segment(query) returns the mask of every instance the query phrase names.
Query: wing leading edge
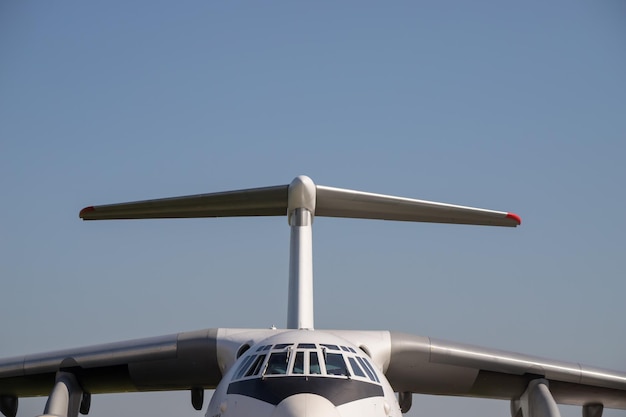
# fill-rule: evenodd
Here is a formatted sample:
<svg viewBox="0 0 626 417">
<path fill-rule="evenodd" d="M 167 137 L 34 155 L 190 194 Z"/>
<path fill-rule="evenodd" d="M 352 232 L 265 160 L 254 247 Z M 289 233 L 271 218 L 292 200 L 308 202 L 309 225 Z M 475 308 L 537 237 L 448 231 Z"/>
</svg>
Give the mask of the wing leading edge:
<svg viewBox="0 0 626 417">
<path fill-rule="evenodd" d="M 385 373 L 395 391 L 404 392 L 515 400 L 520 398 L 532 380 L 543 379 L 548 381 L 551 394 L 557 403 L 573 405 L 602 404 L 608 408 L 626 409 L 626 373 L 591 367 L 579 364 L 558 361 L 514 353 L 399 333 L 391 333 L 390 361 Z"/>
<path fill-rule="evenodd" d="M 24 397 L 48 395 L 54 385 L 56 372 L 66 370 L 76 375 L 83 389 L 91 393 L 102 393 L 190 389 L 195 387 L 214 388 L 219 382 L 221 378 L 217 352 L 217 329 L 204 330 L 128 341 L 17 357 L 0 360 L 0 396 Z"/>
</svg>

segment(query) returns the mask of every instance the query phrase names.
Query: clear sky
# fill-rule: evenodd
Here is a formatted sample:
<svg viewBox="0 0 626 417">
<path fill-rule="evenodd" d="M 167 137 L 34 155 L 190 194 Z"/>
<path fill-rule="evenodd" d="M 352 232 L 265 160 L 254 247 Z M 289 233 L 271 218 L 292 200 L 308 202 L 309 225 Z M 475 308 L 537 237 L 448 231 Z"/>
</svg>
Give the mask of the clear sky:
<svg viewBox="0 0 626 417">
<path fill-rule="evenodd" d="M 175 2 L 156 1 L 66 2 L 4 1 L 0 10 L 0 357 L 213 327 L 265 327 L 286 325 L 288 226 L 284 218 L 152 221 L 80 222 L 77 214 L 83 206 L 288 183 L 298 174 L 306 174 L 319 184 L 516 212 L 524 219 L 521 228 L 507 229 L 318 218 L 314 226 L 316 328 L 389 329 L 626 371 L 626 242 L 626 193 L 626 3 L 620 0 L 594 1 L 571 0 L 515 2 L 454 0 L 421 2 L 253 2 L 231 1 Z M 90 416 L 204 416 L 191 408 L 187 393 L 95 396 Z M 410 416 L 502 417 L 509 415 L 509 402 L 415 396 Z M 19 417 L 42 413 L 44 399 L 22 400 Z M 563 417 L 580 416 L 580 409 L 562 406 Z M 606 417 L 625 416 L 621 410 L 604 413 Z"/>
</svg>

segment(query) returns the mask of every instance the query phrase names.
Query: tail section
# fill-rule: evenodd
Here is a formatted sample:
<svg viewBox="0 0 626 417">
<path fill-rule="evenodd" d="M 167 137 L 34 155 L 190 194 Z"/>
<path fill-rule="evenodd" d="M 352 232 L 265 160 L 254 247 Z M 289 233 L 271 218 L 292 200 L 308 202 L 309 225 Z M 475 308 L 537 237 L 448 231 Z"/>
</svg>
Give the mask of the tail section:
<svg viewBox="0 0 626 417">
<path fill-rule="evenodd" d="M 309 177 L 300 176 L 287 185 L 152 200 L 86 207 L 78 214 L 83 220 L 185 218 L 252 216 L 275 216 L 286 215 L 291 229 L 289 277 L 289 292 L 287 329 L 313 329 L 312 225 L 314 216 L 370 219 L 515 227 L 521 224 L 520 217 L 511 213 L 358 191 L 315 185 Z"/>
<path fill-rule="evenodd" d="M 462 206 L 330 187 L 313 184 L 309 177 L 299 177 L 294 181 L 305 178 L 312 183 L 315 216 L 388 220 L 515 227 L 521 224 L 521 218 L 513 213 Z M 247 216 L 275 216 L 288 215 L 289 201 L 289 185 L 240 190 L 116 204 L 85 207 L 78 215 L 84 220 L 176 218 L 228 217 Z"/>
</svg>

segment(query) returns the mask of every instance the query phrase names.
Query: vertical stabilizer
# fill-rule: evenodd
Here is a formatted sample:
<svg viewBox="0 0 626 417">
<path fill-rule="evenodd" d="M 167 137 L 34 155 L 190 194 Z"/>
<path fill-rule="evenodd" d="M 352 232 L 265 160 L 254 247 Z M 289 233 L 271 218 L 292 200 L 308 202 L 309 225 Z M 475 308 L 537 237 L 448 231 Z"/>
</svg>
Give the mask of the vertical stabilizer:
<svg viewBox="0 0 626 417">
<path fill-rule="evenodd" d="M 288 219 L 291 230 L 290 247 L 288 307 L 287 329 L 314 329 L 313 286 L 312 239 L 312 224 L 315 212 L 316 198 L 316 186 L 310 178 L 305 176 L 299 176 L 293 180 L 288 189 Z"/>
</svg>

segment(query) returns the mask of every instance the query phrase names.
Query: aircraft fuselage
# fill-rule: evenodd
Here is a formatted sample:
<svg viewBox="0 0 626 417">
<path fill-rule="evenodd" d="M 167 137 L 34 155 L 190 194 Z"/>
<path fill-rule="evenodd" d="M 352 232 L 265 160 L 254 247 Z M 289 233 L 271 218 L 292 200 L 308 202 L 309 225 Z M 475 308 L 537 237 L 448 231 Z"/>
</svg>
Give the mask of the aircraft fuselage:
<svg viewBox="0 0 626 417">
<path fill-rule="evenodd" d="M 207 410 L 206 417 L 245 417 L 253 415 L 259 417 L 294 417 L 299 416 L 318 417 L 346 417 L 350 416 L 377 417 L 401 417 L 401 412 L 392 388 L 382 373 L 364 350 L 337 336 L 320 331 L 295 330 L 278 333 L 249 347 L 227 371 L 214 393 Z"/>
</svg>

